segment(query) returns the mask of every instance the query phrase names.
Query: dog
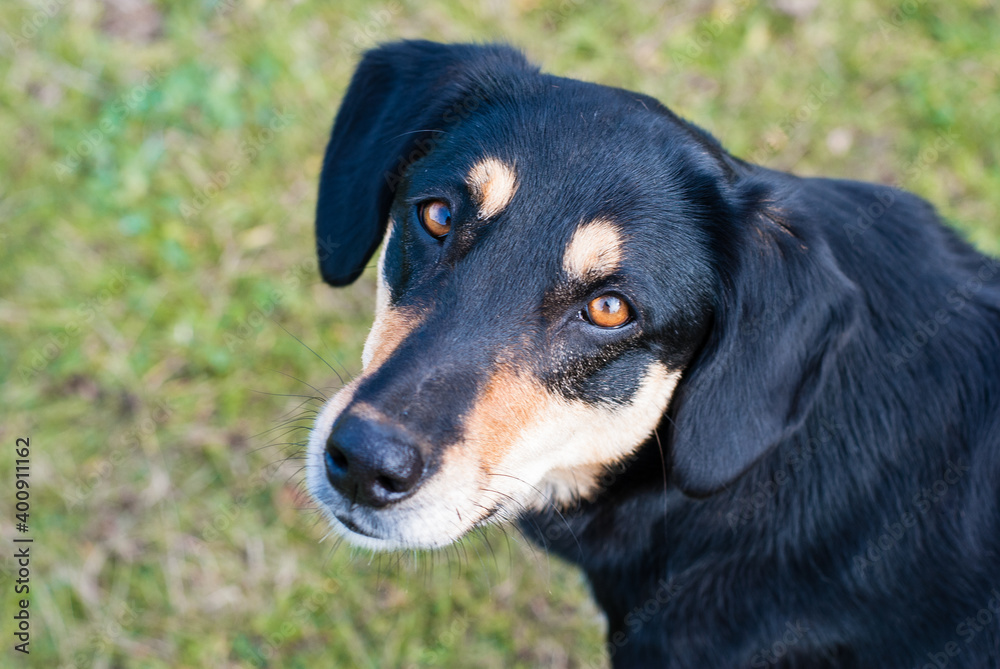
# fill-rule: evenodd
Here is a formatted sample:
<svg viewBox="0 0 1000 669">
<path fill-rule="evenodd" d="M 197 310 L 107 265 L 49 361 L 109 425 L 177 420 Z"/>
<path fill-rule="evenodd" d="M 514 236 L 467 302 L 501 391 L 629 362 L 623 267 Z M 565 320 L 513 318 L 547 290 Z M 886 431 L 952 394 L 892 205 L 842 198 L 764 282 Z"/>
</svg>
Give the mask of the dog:
<svg viewBox="0 0 1000 669">
<path fill-rule="evenodd" d="M 929 203 L 897 188 L 839 179 L 804 178 L 754 165 L 730 155 L 713 137 L 646 95 L 542 73 L 509 46 L 402 41 L 365 53 L 337 112 L 320 177 L 315 229 L 321 275 L 333 287 L 354 282 L 381 244 L 374 323 L 363 350 L 363 371 L 324 404 L 309 435 L 306 474 L 309 491 L 335 531 L 355 545 L 378 551 L 442 547 L 489 522 L 514 521 L 541 546 L 582 567 L 608 620 L 607 651 L 614 667 L 1000 667 L 1000 261 L 984 256 L 945 227 Z"/>
</svg>

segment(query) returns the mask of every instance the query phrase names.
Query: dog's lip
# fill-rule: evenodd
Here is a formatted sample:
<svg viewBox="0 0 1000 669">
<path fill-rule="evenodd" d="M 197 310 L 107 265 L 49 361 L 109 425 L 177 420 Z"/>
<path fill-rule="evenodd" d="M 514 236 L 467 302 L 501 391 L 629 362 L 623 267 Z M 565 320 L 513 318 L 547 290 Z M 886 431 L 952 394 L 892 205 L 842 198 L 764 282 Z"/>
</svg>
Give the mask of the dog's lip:
<svg viewBox="0 0 1000 669">
<path fill-rule="evenodd" d="M 473 527 L 482 527 L 488 525 L 491 518 L 496 515 L 500 511 L 499 507 L 493 507 L 474 523 Z"/>
<path fill-rule="evenodd" d="M 335 514 L 336 519 L 350 531 L 365 537 L 376 539 L 381 538 L 360 528 L 355 522 L 346 517 L 342 516 L 339 514 Z"/>
</svg>

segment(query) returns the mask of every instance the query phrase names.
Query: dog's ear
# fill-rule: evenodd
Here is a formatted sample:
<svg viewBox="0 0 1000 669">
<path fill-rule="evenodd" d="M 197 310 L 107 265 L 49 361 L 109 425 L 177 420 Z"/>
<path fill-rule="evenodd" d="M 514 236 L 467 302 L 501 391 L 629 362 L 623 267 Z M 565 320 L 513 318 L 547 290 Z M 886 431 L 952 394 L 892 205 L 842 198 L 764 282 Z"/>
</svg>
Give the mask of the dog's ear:
<svg viewBox="0 0 1000 669">
<path fill-rule="evenodd" d="M 672 478 L 679 488 L 690 495 L 703 496 L 724 488 L 782 440 L 800 428 L 829 377 L 844 343 L 851 337 L 858 312 L 858 289 L 839 269 L 828 245 L 814 233 L 804 236 L 762 207 L 729 233 L 724 247 L 729 247 L 720 274 L 714 321 L 708 339 L 679 385 L 671 406 L 672 430 Z"/>
<path fill-rule="evenodd" d="M 326 282 L 336 286 L 352 283 L 360 274 L 382 239 L 395 187 L 411 164 L 431 151 L 436 134 L 483 103 L 490 92 L 484 87 L 500 73 L 531 68 L 520 53 L 506 46 L 446 45 L 423 41 L 405 41 L 386 45 L 366 53 L 358 66 L 334 122 L 321 173 L 316 216 L 317 248 L 321 273 Z"/>
</svg>

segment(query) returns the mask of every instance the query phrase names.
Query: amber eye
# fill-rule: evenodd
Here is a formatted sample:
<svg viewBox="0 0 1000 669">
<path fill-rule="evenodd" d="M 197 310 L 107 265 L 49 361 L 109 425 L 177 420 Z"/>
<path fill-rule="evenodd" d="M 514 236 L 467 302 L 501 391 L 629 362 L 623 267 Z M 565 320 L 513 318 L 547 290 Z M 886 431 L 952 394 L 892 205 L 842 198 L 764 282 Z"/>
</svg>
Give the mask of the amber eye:
<svg viewBox="0 0 1000 669">
<path fill-rule="evenodd" d="M 422 203 L 418 207 L 418 215 L 421 223 L 430 235 L 436 238 L 442 238 L 450 232 L 451 226 L 451 212 L 449 206 L 443 200 L 432 200 Z"/>
<path fill-rule="evenodd" d="M 585 317 L 594 325 L 604 328 L 615 328 L 627 324 L 631 319 L 631 314 L 627 303 L 621 298 L 613 294 L 604 294 L 590 301 L 585 310 Z"/>
</svg>

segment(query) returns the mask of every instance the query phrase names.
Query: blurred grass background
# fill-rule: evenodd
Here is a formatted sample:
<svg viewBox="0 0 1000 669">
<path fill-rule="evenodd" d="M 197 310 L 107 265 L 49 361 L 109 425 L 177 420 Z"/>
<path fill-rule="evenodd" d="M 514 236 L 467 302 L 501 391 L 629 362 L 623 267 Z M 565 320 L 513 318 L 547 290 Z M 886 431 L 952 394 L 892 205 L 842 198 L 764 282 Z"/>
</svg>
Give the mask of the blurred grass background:
<svg viewBox="0 0 1000 669">
<path fill-rule="evenodd" d="M 0 6 L 0 268 L 0 473 L 0 613 L 5 667 L 602 667 L 602 622 L 577 571 L 525 544 L 516 532 L 496 530 L 434 555 L 377 556 L 332 546 L 299 489 L 297 447 L 309 418 L 294 395 L 333 390 L 339 381 L 296 337 L 334 364 L 356 372 L 374 298 L 370 275 L 349 290 L 335 291 L 317 282 L 311 225 L 316 181 L 329 125 L 361 49 L 402 36 L 448 41 L 506 39 L 552 72 L 644 91 L 714 133 L 736 154 L 779 169 L 893 183 L 923 195 L 983 250 L 1000 254 L 1000 22 L 997 4 L 986 0 L 878 2 L 577 0 L 320 2 L 93 0 L 7 1 Z M 31 660 L 13 653 L 13 448 L 16 437 L 30 436 L 32 448 Z"/>
</svg>

